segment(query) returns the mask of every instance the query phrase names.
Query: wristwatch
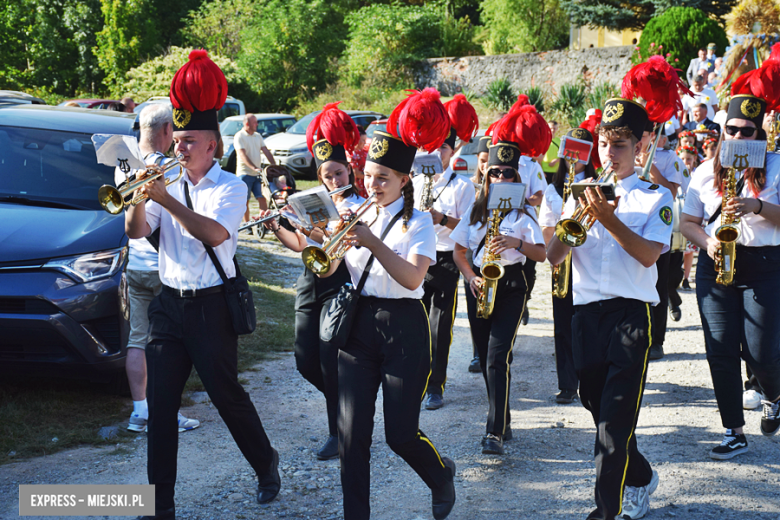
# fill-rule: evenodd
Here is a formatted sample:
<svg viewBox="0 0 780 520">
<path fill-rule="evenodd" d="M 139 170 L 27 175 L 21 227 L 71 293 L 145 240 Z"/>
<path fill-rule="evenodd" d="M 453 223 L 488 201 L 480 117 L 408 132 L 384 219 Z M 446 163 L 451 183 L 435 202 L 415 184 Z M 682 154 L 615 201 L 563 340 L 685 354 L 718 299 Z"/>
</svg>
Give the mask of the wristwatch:
<svg viewBox="0 0 780 520">
<path fill-rule="evenodd" d="M 444 214 L 440 223 L 441 226 L 446 226 L 448 222 L 448 216 L 445 214 Z"/>
</svg>

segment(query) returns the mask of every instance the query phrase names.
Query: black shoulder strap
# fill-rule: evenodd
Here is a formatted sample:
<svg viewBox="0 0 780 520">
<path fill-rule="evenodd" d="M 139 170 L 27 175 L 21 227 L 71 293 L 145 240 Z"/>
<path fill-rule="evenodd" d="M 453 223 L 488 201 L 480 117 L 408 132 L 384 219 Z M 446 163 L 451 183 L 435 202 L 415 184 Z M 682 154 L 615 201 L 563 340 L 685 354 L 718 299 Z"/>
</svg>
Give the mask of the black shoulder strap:
<svg viewBox="0 0 780 520">
<path fill-rule="evenodd" d="M 446 184 L 445 185 L 439 192 L 433 200 L 433 203 L 435 203 L 441 195 L 446 189 L 447 187 L 451 182 L 457 175 L 457 173 L 453 171 Z"/>
<path fill-rule="evenodd" d="M 212 247 L 202 242 L 203 245 L 208 255 L 211 259 L 219 275 L 226 287 L 231 285 L 230 281 L 227 277 L 225 272 L 221 264 Z M 184 180 L 184 190 L 187 207 L 194 211 L 186 180 Z M 237 277 L 241 275 L 239 265 L 234 254 L 233 261 L 236 271 L 236 275 Z"/>
<path fill-rule="evenodd" d="M 741 193 L 744 187 L 745 182 L 745 178 L 744 174 L 739 180 L 736 185 L 736 192 L 737 196 L 741 196 Z M 716 210 L 710 218 L 707 225 L 711 224 L 721 215 L 722 205 L 719 205 Z"/>
<path fill-rule="evenodd" d="M 374 255 L 372 254 L 369 258 L 363 273 L 356 289 L 358 296 L 361 292 L 366 283 L 369 272 L 374 260 Z M 402 215 L 404 210 L 403 209 L 396 214 L 383 231 L 380 238 L 383 242 L 389 232 L 394 225 Z"/>
</svg>

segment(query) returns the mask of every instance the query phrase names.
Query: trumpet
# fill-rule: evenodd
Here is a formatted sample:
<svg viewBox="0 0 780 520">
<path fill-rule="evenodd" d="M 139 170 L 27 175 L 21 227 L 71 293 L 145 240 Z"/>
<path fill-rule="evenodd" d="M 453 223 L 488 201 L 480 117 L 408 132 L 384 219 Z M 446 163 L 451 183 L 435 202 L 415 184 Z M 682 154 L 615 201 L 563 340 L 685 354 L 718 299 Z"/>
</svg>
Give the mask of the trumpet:
<svg viewBox="0 0 780 520">
<path fill-rule="evenodd" d="M 554 297 L 561 299 L 566 298 L 569 290 L 569 282 L 571 267 L 572 255 L 570 250 L 562 263 L 552 267 L 552 272 L 553 288 L 552 293 Z M 571 193 L 571 185 L 574 181 L 576 159 L 566 159 L 569 164 L 569 172 L 567 182 L 564 188 L 563 194 L 562 211 Z"/>
<path fill-rule="evenodd" d="M 314 246 L 307 246 L 302 253 L 302 259 L 305 267 L 315 274 L 323 274 L 328 272 L 333 262 L 342 258 L 352 245 L 345 242 L 345 238 L 347 234 L 375 204 L 373 192 L 368 199 L 360 205 L 354 213 L 340 222 L 334 234 L 322 247 Z"/>
<path fill-rule="evenodd" d="M 585 243 L 587 236 L 587 232 L 595 221 L 590 214 L 588 204 L 584 208 L 578 203 L 573 214 L 570 218 L 560 220 L 556 225 L 555 230 L 556 237 L 563 243 L 571 247 L 578 247 Z M 606 164 L 602 173 L 595 182 L 605 182 L 613 173 L 611 170 L 612 162 Z"/>
<path fill-rule="evenodd" d="M 272 213 L 261 218 L 247 222 L 238 228 L 238 233 L 244 230 L 264 223 L 277 218 L 294 219 L 294 223 L 300 224 L 304 224 L 304 223 L 296 219 L 294 215 L 289 215 L 280 210 L 274 210 Z M 353 185 L 349 184 L 347 185 L 328 192 L 328 196 L 334 196 L 344 192 L 350 189 Z M 309 225 L 306 229 L 310 230 L 314 227 Z"/>
<path fill-rule="evenodd" d="M 167 172 L 180 165 L 179 161 L 183 158 L 183 154 L 178 154 L 176 160 L 168 164 L 163 168 L 156 166 L 149 166 L 144 172 L 147 176 L 136 180 L 118 188 L 111 185 L 104 185 L 99 189 L 98 196 L 99 204 L 108 212 L 114 215 L 121 213 L 124 208 L 128 205 L 135 205 L 149 198 L 147 194 L 142 194 L 132 199 L 133 193 L 138 189 L 158 179 L 163 178 Z M 165 179 L 165 183 L 166 187 L 178 181 L 181 177 L 184 169 L 180 168 L 179 174 L 173 179 Z"/>
</svg>

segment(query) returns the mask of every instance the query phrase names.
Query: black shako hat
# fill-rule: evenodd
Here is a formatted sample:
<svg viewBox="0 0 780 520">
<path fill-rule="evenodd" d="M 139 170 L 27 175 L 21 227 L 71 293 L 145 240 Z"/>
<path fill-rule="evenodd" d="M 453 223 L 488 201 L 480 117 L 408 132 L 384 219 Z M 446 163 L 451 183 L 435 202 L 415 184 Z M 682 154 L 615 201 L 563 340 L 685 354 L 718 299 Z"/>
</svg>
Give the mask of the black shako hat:
<svg viewBox="0 0 780 520">
<path fill-rule="evenodd" d="M 749 94 L 739 94 L 732 96 L 728 108 L 726 121 L 733 119 L 740 119 L 753 122 L 757 128 L 761 128 L 763 124 L 763 119 L 767 104 L 765 100 Z"/>
<path fill-rule="evenodd" d="M 517 170 L 519 166 L 519 160 L 521 153 L 518 145 L 515 143 L 507 141 L 499 141 L 499 142 L 489 147 L 489 156 L 487 166 L 497 166 L 502 165 L 509 166 Z"/>
<path fill-rule="evenodd" d="M 408 174 L 411 172 L 417 150 L 415 146 L 407 146 L 404 142 L 385 132 L 377 130 L 373 136 L 366 160 L 372 162 L 382 165 L 399 172 L 403 174 Z"/>
<path fill-rule="evenodd" d="M 649 119 L 647 112 L 643 106 L 634 101 L 622 98 L 613 98 L 606 101 L 602 114 L 601 126 L 608 128 L 613 127 L 617 128 L 622 127 L 628 127 L 637 139 L 641 141 L 644 131 L 646 130 Z"/>
</svg>

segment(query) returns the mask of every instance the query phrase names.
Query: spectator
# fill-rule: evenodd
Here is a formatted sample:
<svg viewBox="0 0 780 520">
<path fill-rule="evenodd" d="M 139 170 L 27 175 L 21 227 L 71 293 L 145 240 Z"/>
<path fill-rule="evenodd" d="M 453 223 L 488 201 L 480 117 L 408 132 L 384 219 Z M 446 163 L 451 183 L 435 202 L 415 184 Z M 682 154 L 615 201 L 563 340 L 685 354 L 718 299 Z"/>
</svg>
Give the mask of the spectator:
<svg viewBox="0 0 780 520">
<path fill-rule="evenodd" d="M 703 144 L 703 150 L 704 160 L 714 159 L 718 143 L 718 138 L 706 138 Z"/>
<path fill-rule="evenodd" d="M 693 116 L 690 121 L 683 126 L 684 129 L 696 132 L 702 125 L 708 130 L 715 133 L 716 135 L 720 133 L 720 125 L 714 122 L 707 117 L 708 109 L 708 105 L 704 103 L 701 103 L 692 110 Z M 703 140 L 705 136 L 702 132 L 699 140 Z"/>
<path fill-rule="evenodd" d="M 714 89 L 714 88 L 718 82 L 718 77 L 717 73 L 714 71 L 708 74 L 707 79 L 708 77 L 707 86 L 709 88 Z"/>
<path fill-rule="evenodd" d="M 136 104 L 132 98 L 128 97 L 124 97 L 121 101 L 121 102 L 125 107 L 125 111 L 129 113 L 133 113 L 136 106 Z"/>
<path fill-rule="evenodd" d="M 710 120 L 714 119 L 718 101 L 717 94 L 711 89 L 705 87 L 706 81 L 705 77 L 701 75 L 695 76 L 691 85 L 691 89 L 693 96 L 686 94 L 683 99 L 683 127 L 688 121 L 693 119 L 693 112 L 696 107 L 703 103 L 708 107 L 707 116 Z"/>
<path fill-rule="evenodd" d="M 717 57 L 714 62 L 714 71 L 712 72 L 715 72 L 718 78 L 721 78 L 722 72 L 723 57 Z"/>
<path fill-rule="evenodd" d="M 109 103 L 106 107 L 106 110 L 113 111 L 122 112 L 126 112 L 125 106 L 122 103 L 118 102 L 111 102 L 113 103 Z"/>
<path fill-rule="evenodd" d="M 708 72 L 713 72 L 715 65 L 715 61 L 717 58 L 716 54 L 717 46 L 715 43 L 709 43 L 707 47 L 706 60 L 708 64 Z"/>
<path fill-rule="evenodd" d="M 559 162 L 558 153 L 560 145 L 560 138 L 554 137 L 547 151 L 544 155 L 541 163 L 546 179 L 549 184 L 554 173 L 557 171 Z M 549 121 L 548 124 L 553 136 L 557 133 L 559 126 L 558 122 L 554 121 Z"/>
<path fill-rule="evenodd" d="M 355 179 L 356 188 L 360 197 L 368 198 L 368 194 L 364 186 L 364 176 L 363 171 L 365 167 L 366 159 L 368 151 L 367 140 L 367 135 L 362 125 L 357 125 L 360 135 L 360 139 L 353 152 L 347 154 L 348 161 L 352 167 Z"/>
<path fill-rule="evenodd" d="M 703 47 L 698 50 L 698 57 L 691 60 L 688 68 L 686 73 L 689 84 L 692 84 L 694 77 L 701 67 L 703 62 L 706 60 L 706 56 L 707 52 Z"/>
<path fill-rule="evenodd" d="M 243 221 L 248 222 L 250 214 L 248 202 L 253 194 L 256 198 L 261 212 L 268 208 L 263 191 L 263 185 L 260 175 L 262 175 L 261 160 L 263 153 L 271 165 L 276 165 L 275 160 L 265 144 L 261 134 L 257 130 L 257 118 L 252 114 L 245 114 L 243 122 L 243 128 L 234 135 L 234 147 L 237 153 L 237 162 L 236 173 L 238 177 L 246 183 L 248 191 L 247 198 L 247 206 Z"/>
</svg>

